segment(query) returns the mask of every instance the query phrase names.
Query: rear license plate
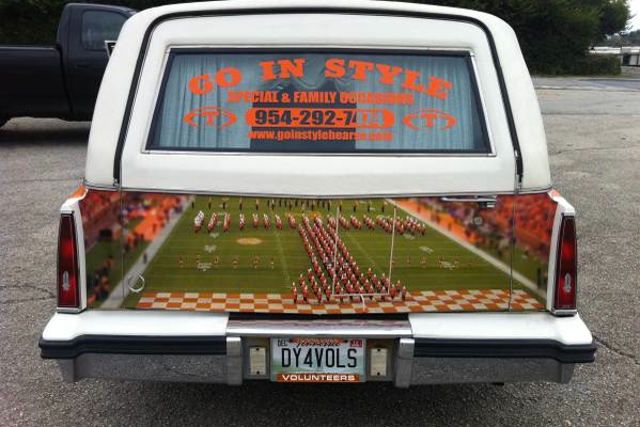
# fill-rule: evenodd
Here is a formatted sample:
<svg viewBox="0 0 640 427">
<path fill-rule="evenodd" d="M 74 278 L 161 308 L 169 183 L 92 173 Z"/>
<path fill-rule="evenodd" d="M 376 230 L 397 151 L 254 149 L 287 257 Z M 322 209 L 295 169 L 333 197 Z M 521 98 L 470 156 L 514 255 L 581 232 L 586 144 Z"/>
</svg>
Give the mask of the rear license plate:
<svg viewBox="0 0 640 427">
<path fill-rule="evenodd" d="M 272 354 L 271 361 L 271 380 L 279 382 L 361 382 L 365 380 L 365 353 L 366 341 L 362 339 L 320 338 L 272 338 L 271 343 Z"/>
</svg>

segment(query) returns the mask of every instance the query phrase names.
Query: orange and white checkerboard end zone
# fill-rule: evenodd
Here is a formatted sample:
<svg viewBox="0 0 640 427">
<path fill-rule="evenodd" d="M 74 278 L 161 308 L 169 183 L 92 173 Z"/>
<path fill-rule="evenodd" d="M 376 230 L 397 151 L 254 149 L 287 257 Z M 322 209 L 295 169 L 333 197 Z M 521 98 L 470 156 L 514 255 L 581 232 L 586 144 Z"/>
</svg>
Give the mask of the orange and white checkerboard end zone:
<svg viewBox="0 0 640 427">
<path fill-rule="evenodd" d="M 384 302 L 378 297 L 374 302 L 365 296 L 366 307 L 363 311 L 363 305 L 359 297 L 355 297 L 351 300 L 343 295 L 342 302 L 335 297 L 330 301 L 323 300 L 320 304 L 315 301 L 306 303 L 300 299 L 294 303 L 291 294 L 269 293 L 217 293 L 195 292 L 144 292 L 135 308 L 186 311 L 233 312 L 286 314 L 313 314 L 317 315 L 370 313 L 371 314 L 394 313 L 429 312 L 501 311 L 509 309 L 509 291 L 501 289 L 470 289 L 463 290 L 428 291 L 410 292 L 405 300 L 397 297 L 392 301 L 388 298 Z M 545 306 L 524 290 L 514 290 L 511 300 L 511 310 L 516 311 L 542 310 Z"/>
</svg>

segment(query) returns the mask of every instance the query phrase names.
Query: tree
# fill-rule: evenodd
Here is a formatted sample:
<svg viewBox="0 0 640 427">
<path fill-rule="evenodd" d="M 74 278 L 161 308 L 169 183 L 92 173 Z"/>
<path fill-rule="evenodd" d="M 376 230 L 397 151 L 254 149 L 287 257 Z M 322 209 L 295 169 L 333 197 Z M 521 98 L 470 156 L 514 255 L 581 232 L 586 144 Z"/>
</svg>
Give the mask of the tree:
<svg viewBox="0 0 640 427">
<path fill-rule="evenodd" d="M 630 17 L 630 12 L 628 2 L 625 0 L 614 0 L 607 3 L 603 6 L 600 18 L 601 28 L 601 36 L 608 36 L 622 31 L 626 29 L 627 23 Z"/>
<path fill-rule="evenodd" d="M 408 2 L 425 3 L 468 8 L 486 12 L 499 16 L 510 24 L 516 31 L 527 63 L 533 72 L 551 74 L 580 72 L 574 65 L 586 59 L 587 49 L 609 36 L 624 30 L 630 14 L 627 0 L 414 0 Z M 0 43 L 54 43 L 58 21 L 66 0 L 0 0 Z M 176 0 L 95 0 L 106 3 L 123 5 L 140 10 L 150 7 L 180 1 Z"/>
<path fill-rule="evenodd" d="M 623 30 L 630 15 L 627 0 L 431 0 L 413 2 L 435 4 L 480 10 L 500 17 L 511 25 L 516 33 L 529 68 L 536 73 L 553 74 L 580 73 L 585 61 L 589 61 L 586 50 L 607 36 Z"/>
<path fill-rule="evenodd" d="M 597 46 L 611 46 L 615 47 L 628 46 L 640 46 L 640 30 L 634 30 L 636 31 L 625 32 L 619 33 L 609 37 L 605 40 L 601 41 Z"/>
</svg>

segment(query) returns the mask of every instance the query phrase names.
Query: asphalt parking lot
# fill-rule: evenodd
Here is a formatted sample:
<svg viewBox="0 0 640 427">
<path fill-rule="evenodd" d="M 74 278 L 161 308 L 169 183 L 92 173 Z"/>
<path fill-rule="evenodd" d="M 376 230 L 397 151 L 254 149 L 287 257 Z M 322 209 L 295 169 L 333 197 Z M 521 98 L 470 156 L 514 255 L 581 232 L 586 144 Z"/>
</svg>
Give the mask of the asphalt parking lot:
<svg viewBox="0 0 640 427">
<path fill-rule="evenodd" d="M 84 380 L 74 384 L 62 383 L 55 363 L 40 360 L 37 339 L 54 309 L 55 250 L 59 204 L 76 188 L 82 179 L 89 125 L 85 123 L 67 123 L 56 120 L 15 119 L 0 130 L 0 398 L 0 425 L 15 426 L 137 426 L 212 425 L 235 426 L 262 425 L 296 426 L 344 425 L 461 426 L 640 426 L 640 80 L 596 81 L 569 79 L 536 79 L 546 125 L 553 178 L 557 189 L 576 206 L 578 213 L 580 269 L 580 311 L 599 343 L 596 363 L 579 367 L 571 384 L 448 385 L 401 390 L 374 384 L 355 386 L 284 386 L 267 383 L 248 384 L 238 389 L 217 385 L 166 384 Z"/>
</svg>

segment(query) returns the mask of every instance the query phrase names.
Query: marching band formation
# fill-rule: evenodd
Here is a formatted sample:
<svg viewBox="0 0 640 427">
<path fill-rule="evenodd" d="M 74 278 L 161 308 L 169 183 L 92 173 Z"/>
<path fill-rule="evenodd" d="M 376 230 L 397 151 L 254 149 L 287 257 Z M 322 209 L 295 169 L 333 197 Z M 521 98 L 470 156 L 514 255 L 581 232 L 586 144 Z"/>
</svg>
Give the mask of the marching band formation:
<svg viewBox="0 0 640 427">
<path fill-rule="evenodd" d="M 396 232 L 402 235 L 406 233 L 425 235 L 426 225 L 407 215 L 404 219 L 388 217 L 384 215 L 378 215 L 375 220 L 371 216 L 364 214 L 363 219 L 364 223 L 369 230 L 375 230 L 377 224 L 379 226 L 388 233 L 392 233 L 394 226 Z M 339 215 L 338 220 L 340 228 L 348 230 L 352 227 L 361 231 L 363 224 L 355 215 L 350 215 L 349 219 L 342 215 Z M 256 213 L 252 213 L 252 225 L 256 229 L 262 226 L 266 229 L 269 229 L 271 224 L 271 218 L 266 212 L 261 217 Z M 197 233 L 201 230 L 205 220 L 205 215 L 203 211 L 199 211 L 194 219 L 194 232 Z M 214 212 L 208 222 L 207 229 L 210 233 L 217 226 L 218 220 L 218 214 Z M 229 231 L 231 226 L 231 215 L 225 212 L 223 223 L 223 231 Z M 290 228 L 296 228 L 296 221 L 293 214 L 287 213 L 287 220 Z M 239 230 L 243 230 L 246 225 L 245 215 L 240 212 L 238 226 Z M 278 214 L 274 214 L 275 225 L 278 230 L 282 230 L 282 219 Z M 329 225 L 335 228 L 336 219 L 332 216 L 328 216 Z"/>
<path fill-rule="evenodd" d="M 301 223 L 297 222 L 293 213 L 287 212 L 285 216 L 289 229 L 296 230 L 301 240 L 311 265 L 306 274 L 302 274 L 291 284 L 291 291 L 294 302 L 302 301 L 307 302 L 340 301 L 369 298 L 373 302 L 379 297 L 382 301 L 407 298 L 407 288 L 398 279 L 394 284 L 383 272 L 380 277 L 370 267 L 363 271 L 340 237 L 338 230 L 362 230 L 363 226 L 371 232 L 378 227 L 386 233 L 410 234 L 416 236 L 425 234 L 426 225 L 407 215 L 403 219 L 382 214 L 371 216 L 372 207 L 369 203 L 366 208 L 367 214 L 363 214 L 362 219 L 351 213 L 348 217 L 343 215 L 342 202 L 338 202 L 338 215 L 326 214 L 326 224 L 321 214 L 315 211 L 310 215 L 304 212 L 304 207 L 315 208 L 325 207 L 331 210 L 331 201 L 300 201 L 301 213 Z M 277 230 L 283 230 L 283 220 L 279 214 L 257 213 L 251 213 L 251 224 L 254 229 L 271 229 L 272 220 Z M 199 211 L 194 218 L 194 232 L 198 233 L 202 229 L 206 216 L 203 211 Z M 279 207 L 291 208 L 298 207 L 299 200 L 281 199 L 277 201 Z M 231 214 L 225 211 L 222 222 L 222 232 L 231 231 Z M 207 225 L 208 232 L 213 231 L 218 224 L 219 214 L 213 212 Z M 238 230 L 242 231 L 247 227 L 247 221 L 244 213 L 238 213 Z M 256 255 L 250 260 L 254 269 L 261 267 L 261 258 Z M 241 260 L 235 255 L 232 259 L 232 268 L 237 269 Z M 438 259 L 438 267 L 447 268 L 448 264 L 440 255 Z M 216 253 L 213 257 L 213 267 L 217 268 L 221 258 Z M 181 268 L 185 266 L 185 257 L 181 255 L 178 261 Z M 275 210 L 276 200 L 269 200 L 268 207 Z M 270 269 L 275 269 L 275 258 L 271 257 L 269 264 Z M 427 265 L 427 258 L 424 254 L 421 264 L 424 269 Z M 411 265 L 411 257 L 407 256 L 407 266 Z M 256 211 L 260 209 L 259 201 L 256 201 Z M 390 262 L 393 267 L 396 261 L 393 257 Z M 200 264 L 200 255 L 195 260 Z M 242 211 L 242 200 L 238 204 Z M 380 209 L 384 213 L 384 205 Z M 353 207 L 354 214 L 357 205 Z M 226 209 L 225 202 L 222 209 Z"/>
<path fill-rule="evenodd" d="M 327 228 L 319 216 L 315 216 L 312 221 L 305 213 L 302 218 L 302 224 L 298 225 L 297 229 L 313 267 L 308 269 L 306 278 L 301 273 L 297 282 L 292 282 L 292 293 L 294 302 L 298 302 L 298 285 L 304 302 L 310 302 L 310 285 L 313 298 L 320 304 L 325 297 L 327 302 L 331 301 L 333 288 L 336 299 L 341 302 L 347 298 L 351 300 L 355 297 L 363 297 L 367 296 L 373 301 L 377 295 L 384 301 L 387 297 L 392 300 L 399 294 L 404 301 L 408 290 L 398 281 L 394 286 L 383 272 L 380 280 L 369 267 L 366 274 L 362 272 L 357 263 L 340 238 L 337 232 L 335 219 L 331 216 L 327 221 Z M 339 220 L 347 229 L 349 223 L 341 215 Z M 322 268 L 318 259 L 320 259 L 324 268 Z M 350 218 L 352 225 L 354 217 Z"/>
</svg>

